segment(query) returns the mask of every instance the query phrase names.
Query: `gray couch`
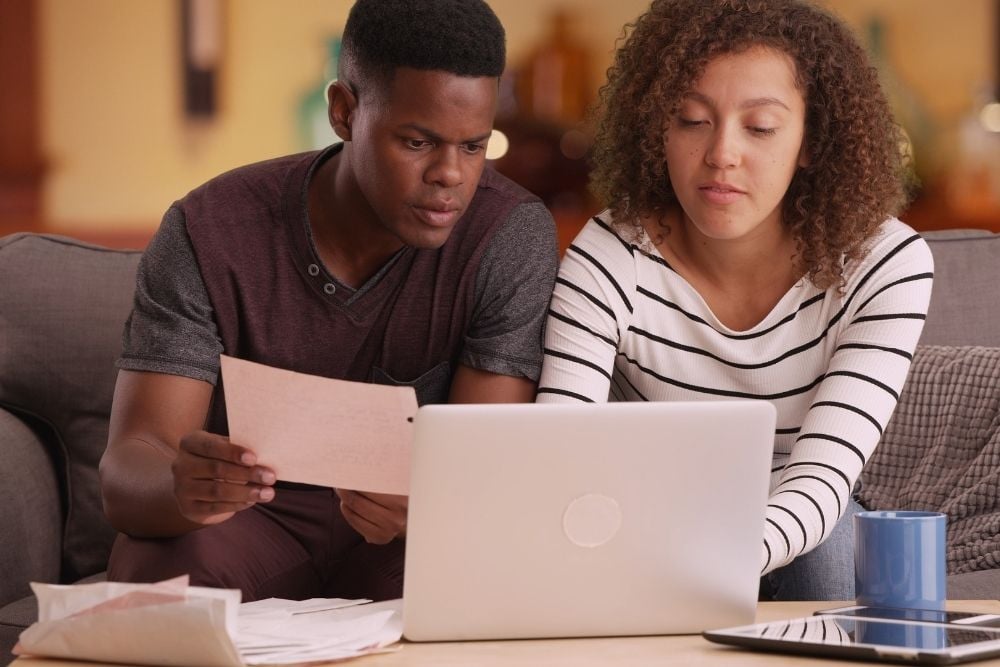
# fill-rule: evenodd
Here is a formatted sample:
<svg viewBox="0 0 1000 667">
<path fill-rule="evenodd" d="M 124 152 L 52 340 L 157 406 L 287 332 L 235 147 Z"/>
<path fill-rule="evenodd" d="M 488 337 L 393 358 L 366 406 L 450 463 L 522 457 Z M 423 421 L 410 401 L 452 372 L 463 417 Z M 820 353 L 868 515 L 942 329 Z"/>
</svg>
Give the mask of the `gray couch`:
<svg viewBox="0 0 1000 667">
<path fill-rule="evenodd" d="M 0 459 L 0 566 L 0 665 L 5 663 L 20 631 L 34 620 L 35 608 L 28 581 L 72 583 L 86 577 L 101 577 L 114 533 L 103 517 L 96 468 L 104 448 L 122 327 L 130 307 L 139 252 L 104 249 L 57 236 L 16 234 L 0 238 Z M 1000 235 L 963 231 L 927 234 L 936 259 L 936 284 L 922 344 L 1000 348 L 1000 317 L 995 287 L 1000 281 Z M 1000 566 L 974 548 L 971 563 L 950 564 L 949 595 L 953 598 L 1000 599 Z M 893 437 L 891 425 L 885 440 L 865 478 L 865 492 L 875 498 L 883 487 L 896 494 L 891 503 L 908 502 L 891 483 L 897 464 L 893 458 Z M 987 502 L 972 508 L 981 515 L 998 509 Z M 916 413 L 934 413 L 933 404 Z M 993 475 L 1000 475 L 1000 464 L 994 463 Z"/>
</svg>

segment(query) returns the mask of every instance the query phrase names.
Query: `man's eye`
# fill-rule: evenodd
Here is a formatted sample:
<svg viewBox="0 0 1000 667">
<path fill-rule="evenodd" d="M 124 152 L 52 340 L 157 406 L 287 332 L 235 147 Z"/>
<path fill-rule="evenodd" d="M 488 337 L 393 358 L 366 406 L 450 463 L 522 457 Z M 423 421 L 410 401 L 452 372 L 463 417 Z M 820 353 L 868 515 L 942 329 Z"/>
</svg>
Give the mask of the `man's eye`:
<svg viewBox="0 0 1000 667">
<path fill-rule="evenodd" d="M 412 139 L 405 139 L 404 143 L 409 149 L 417 150 L 428 146 L 430 142 L 424 140 Z"/>
<path fill-rule="evenodd" d="M 485 145 L 476 143 L 471 143 L 469 144 L 465 144 L 465 148 L 466 152 L 472 154 L 481 152 L 485 150 Z"/>
</svg>

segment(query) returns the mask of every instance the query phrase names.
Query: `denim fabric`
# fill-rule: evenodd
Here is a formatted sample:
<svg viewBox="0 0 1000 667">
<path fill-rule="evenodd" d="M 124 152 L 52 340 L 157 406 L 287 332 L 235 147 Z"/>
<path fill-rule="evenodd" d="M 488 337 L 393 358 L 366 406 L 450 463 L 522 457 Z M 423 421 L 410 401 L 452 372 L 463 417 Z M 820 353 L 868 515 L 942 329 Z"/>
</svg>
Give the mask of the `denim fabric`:
<svg viewBox="0 0 1000 667">
<path fill-rule="evenodd" d="M 767 574 L 762 578 L 761 589 L 770 599 L 785 601 L 797 600 L 818 601 L 853 601 L 855 596 L 854 549 L 855 540 L 853 524 L 853 515 L 865 509 L 851 498 L 844 514 L 838 522 L 829 536 L 819 546 L 785 566 Z"/>
</svg>

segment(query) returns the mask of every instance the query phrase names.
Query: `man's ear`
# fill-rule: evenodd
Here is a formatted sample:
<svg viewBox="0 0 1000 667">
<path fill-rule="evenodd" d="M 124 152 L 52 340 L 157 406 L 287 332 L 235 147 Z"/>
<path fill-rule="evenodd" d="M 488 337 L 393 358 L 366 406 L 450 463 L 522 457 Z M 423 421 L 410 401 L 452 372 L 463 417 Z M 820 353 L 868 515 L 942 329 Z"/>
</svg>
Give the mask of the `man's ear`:
<svg viewBox="0 0 1000 667">
<path fill-rule="evenodd" d="M 345 141 L 351 141 L 351 125 L 354 112 L 357 107 L 357 97 L 347 83 L 337 80 L 333 80 L 327 89 L 328 107 L 328 116 L 330 124 L 338 137 Z"/>
</svg>

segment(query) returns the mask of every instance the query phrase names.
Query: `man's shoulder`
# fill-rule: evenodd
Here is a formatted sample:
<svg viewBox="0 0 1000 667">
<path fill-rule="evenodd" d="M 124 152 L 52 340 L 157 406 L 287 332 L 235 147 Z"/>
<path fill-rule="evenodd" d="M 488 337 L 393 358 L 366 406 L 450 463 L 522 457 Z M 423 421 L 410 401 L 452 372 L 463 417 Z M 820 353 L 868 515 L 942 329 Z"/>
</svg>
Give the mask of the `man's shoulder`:
<svg viewBox="0 0 1000 667">
<path fill-rule="evenodd" d="M 482 172 L 475 197 L 499 197 L 510 201 L 515 204 L 526 203 L 541 203 L 541 199 L 536 195 L 489 166 L 487 166 Z"/>
<path fill-rule="evenodd" d="M 311 151 L 268 159 L 244 165 L 219 174 L 192 190 L 181 200 L 181 204 L 201 199 L 206 199 L 213 202 L 222 202 L 231 201 L 235 203 L 246 201 L 246 197 L 256 200 L 271 197 L 279 197 L 285 192 L 288 180 L 299 170 L 307 167 L 319 154 L 315 151 Z"/>
</svg>

